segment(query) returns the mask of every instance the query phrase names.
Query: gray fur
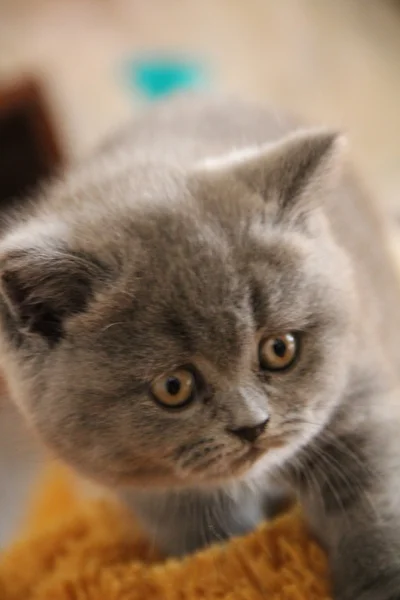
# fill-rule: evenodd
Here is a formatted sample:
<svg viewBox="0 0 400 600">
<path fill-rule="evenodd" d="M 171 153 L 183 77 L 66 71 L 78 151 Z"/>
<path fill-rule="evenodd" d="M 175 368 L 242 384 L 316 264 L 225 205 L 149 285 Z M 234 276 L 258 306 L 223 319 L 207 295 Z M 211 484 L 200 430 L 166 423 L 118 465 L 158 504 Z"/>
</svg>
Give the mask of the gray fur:
<svg viewBox="0 0 400 600">
<path fill-rule="evenodd" d="M 191 98 L 173 101 L 152 110 L 83 165 L 62 177 L 11 221 L 0 245 L 2 291 L 0 309 L 0 347 L 11 396 L 48 446 L 81 473 L 113 488 L 133 507 L 160 547 L 171 554 L 183 554 L 206 544 L 246 532 L 276 509 L 277 501 L 286 490 L 299 496 L 314 532 L 329 551 L 337 600 L 393 600 L 400 597 L 400 518 L 398 453 L 399 292 L 386 249 L 384 223 L 351 174 L 340 137 L 328 131 L 300 130 L 260 109 L 231 100 Z M 161 374 L 190 363 L 202 374 L 197 399 L 183 410 L 167 411 L 154 402 L 149 392 L 150 382 Z M 257 347 L 263 335 L 290 331 L 299 332 L 300 356 L 290 370 L 269 375 L 259 369 Z M 270 418 L 265 431 L 253 445 L 240 439 L 230 431 L 255 425 Z M 231 156 L 230 152 L 250 149 L 243 154 Z"/>
</svg>

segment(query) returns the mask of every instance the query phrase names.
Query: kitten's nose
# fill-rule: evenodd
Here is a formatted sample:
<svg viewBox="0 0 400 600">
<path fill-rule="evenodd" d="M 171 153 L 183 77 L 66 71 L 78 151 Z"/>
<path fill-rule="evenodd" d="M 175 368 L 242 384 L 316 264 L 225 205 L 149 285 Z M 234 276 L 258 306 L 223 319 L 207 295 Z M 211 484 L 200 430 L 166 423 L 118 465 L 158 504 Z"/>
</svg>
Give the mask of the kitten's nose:
<svg viewBox="0 0 400 600">
<path fill-rule="evenodd" d="M 261 434 L 265 431 L 269 418 L 267 418 L 262 422 L 254 426 L 247 426 L 234 429 L 229 429 L 229 432 L 235 435 L 241 439 L 245 441 L 251 442 L 255 442 Z"/>
</svg>

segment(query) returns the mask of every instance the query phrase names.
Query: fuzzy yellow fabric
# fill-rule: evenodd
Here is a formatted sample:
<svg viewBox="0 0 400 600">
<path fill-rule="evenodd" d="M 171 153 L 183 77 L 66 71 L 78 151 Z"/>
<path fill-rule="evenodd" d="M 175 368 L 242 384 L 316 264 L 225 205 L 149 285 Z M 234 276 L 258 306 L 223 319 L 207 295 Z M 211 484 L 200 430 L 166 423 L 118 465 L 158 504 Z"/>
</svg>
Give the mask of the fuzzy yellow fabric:
<svg viewBox="0 0 400 600">
<path fill-rule="evenodd" d="M 0 555 L 0 600 L 267 600 L 329 600 L 329 576 L 324 554 L 309 537 L 300 515 L 296 510 L 270 524 L 265 524 L 252 534 L 206 550 L 181 561 L 163 560 L 123 510 L 109 501 L 85 500 L 78 499 L 68 473 L 59 467 L 52 467 L 42 482 L 19 540 Z"/>
</svg>

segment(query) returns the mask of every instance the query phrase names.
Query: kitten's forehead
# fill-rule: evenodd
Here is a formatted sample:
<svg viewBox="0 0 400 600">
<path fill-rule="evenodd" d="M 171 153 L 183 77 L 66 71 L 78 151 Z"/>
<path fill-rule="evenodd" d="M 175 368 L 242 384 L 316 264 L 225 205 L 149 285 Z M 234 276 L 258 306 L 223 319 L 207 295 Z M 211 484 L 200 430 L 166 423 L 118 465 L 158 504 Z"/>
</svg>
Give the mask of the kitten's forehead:
<svg viewBox="0 0 400 600">
<path fill-rule="evenodd" d="M 142 260 L 125 264 L 122 283 L 123 295 L 117 293 L 118 303 L 114 308 L 118 311 L 130 311 L 132 337 L 137 340 L 145 340 L 159 360 L 173 358 L 178 362 L 200 353 L 211 362 L 227 366 L 234 356 L 239 357 L 253 327 L 253 320 L 249 308 L 249 291 L 235 264 L 235 253 L 222 229 L 211 222 L 200 218 L 199 214 L 179 211 L 179 206 L 174 209 L 156 213 L 152 220 L 144 219 L 145 229 L 136 221 L 135 232 L 141 243 Z"/>
<path fill-rule="evenodd" d="M 241 230 L 241 223 L 232 221 L 230 228 L 219 220 L 196 209 L 191 211 L 183 210 L 177 205 L 155 213 L 151 219 L 147 217 L 135 222 L 131 231 L 133 238 L 141 243 L 141 261 L 127 256 L 122 279 L 113 294 L 115 300 L 108 304 L 107 320 L 124 324 L 107 330 L 107 337 L 122 335 L 131 348 L 130 355 L 137 374 L 142 366 L 152 375 L 163 369 L 193 361 L 197 357 L 203 358 L 225 374 L 238 369 L 249 348 L 255 344 L 258 330 L 271 324 L 271 317 L 275 316 L 274 326 L 288 322 L 287 309 L 293 314 L 293 303 L 301 304 L 299 296 L 294 292 L 300 276 L 302 259 L 296 251 L 296 244 L 288 242 L 281 233 L 266 230 L 264 236 L 258 229 L 246 228 L 247 234 Z"/>
</svg>

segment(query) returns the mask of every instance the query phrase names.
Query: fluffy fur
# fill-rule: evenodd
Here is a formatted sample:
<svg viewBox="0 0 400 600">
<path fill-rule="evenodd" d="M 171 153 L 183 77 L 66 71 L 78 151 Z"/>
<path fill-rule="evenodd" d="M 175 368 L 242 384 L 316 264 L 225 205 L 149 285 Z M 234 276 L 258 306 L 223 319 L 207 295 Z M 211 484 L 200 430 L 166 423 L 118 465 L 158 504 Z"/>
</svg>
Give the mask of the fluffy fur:
<svg viewBox="0 0 400 600">
<path fill-rule="evenodd" d="M 171 102 L 152 111 L 86 163 L 54 184 L 14 221 L 0 245 L 2 296 L 0 310 L 0 347 L 12 397 L 50 448 L 82 473 L 119 491 L 163 549 L 176 555 L 251 529 L 266 513 L 272 513 L 283 494 L 295 492 L 302 501 L 312 528 L 329 551 L 337 600 L 393 600 L 400 597 L 400 515 L 394 499 L 397 488 L 398 366 L 399 293 L 385 247 L 385 228 L 348 168 L 342 137 L 327 131 L 297 129 L 279 122 L 264 110 L 231 101 L 192 99 Z M 198 375 L 196 399 L 183 410 L 167 410 L 155 402 L 149 390 L 154 378 L 189 364 Z M 264 336 L 295 331 L 301 350 L 291 369 L 273 373 L 260 369 L 258 347 Z M 265 432 L 253 443 L 231 433 L 267 421 Z"/>
</svg>

